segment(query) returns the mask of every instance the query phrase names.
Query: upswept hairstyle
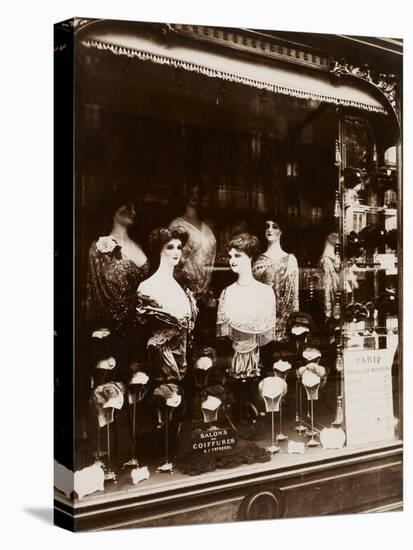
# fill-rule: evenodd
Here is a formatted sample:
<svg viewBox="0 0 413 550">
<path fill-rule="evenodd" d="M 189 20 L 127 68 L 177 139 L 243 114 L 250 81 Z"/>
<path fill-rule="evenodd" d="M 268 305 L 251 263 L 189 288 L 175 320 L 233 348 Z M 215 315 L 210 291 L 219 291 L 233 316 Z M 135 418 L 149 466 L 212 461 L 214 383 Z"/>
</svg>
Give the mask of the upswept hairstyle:
<svg viewBox="0 0 413 550">
<path fill-rule="evenodd" d="M 159 264 L 160 254 L 164 245 L 173 239 L 177 239 L 181 241 L 183 247 L 185 246 L 188 240 L 189 236 L 186 230 L 182 226 L 178 226 L 171 229 L 162 227 L 154 229 L 150 234 L 148 239 L 150 255 L 153 262 Z"/>
<path fill-rule="evenodd" d="M 248 233 L 243 233 L 236 235 L 227 243 L 226 248 L 227 252 L 233 248 L 241 252 L 244 252 L 248 256 L 254 260 L 256 260 L 261 252 L 260 247 L 259 239 L 255 236 Z"/>
</svg>

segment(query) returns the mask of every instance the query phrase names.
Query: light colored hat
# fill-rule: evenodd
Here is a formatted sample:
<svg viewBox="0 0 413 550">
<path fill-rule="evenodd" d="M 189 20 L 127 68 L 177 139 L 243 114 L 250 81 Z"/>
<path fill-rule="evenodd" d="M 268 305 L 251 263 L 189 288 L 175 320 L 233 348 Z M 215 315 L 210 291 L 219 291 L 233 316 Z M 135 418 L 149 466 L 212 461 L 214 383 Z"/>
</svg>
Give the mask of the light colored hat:
<svg viewBox="0 0 413 550">
<path fill-rule="evenodd" d="M 141 371 L 137 371 L 139 372 L 134 373 L 129 383 L 132 384 L 139 384 L 144 385 L 148 382 L 149 378 L 149 376 L 145 373 Z"/>
<path fill-rule="evenodd" d="M 281 397 L 287 392 L 287 385 L 285 381 L 281 378 L 276 376 L 266 377 L 260 382 L 258 387 L 260 396 L 263 398 L 267 412 L 275 412 L 279 411 L 279 405 Z"/>
<path fill-rule="evenodd" d="M 212 361 L 211 357 L 205 356 L 203 356 L 198 359 L 197 360 L 195 364 L 195 368 L 202 370 L 206 370 L 210 369 L 213 365 L 213 361 Z"/>
<path fill-rule="evenodd" d="M 303 357 L 308 361 L 313 361 L 317 359 L 321 358 L 322 354 L 321 353 L 317 348 L 307 347 L 303 352 Z"/>
<path fill-rule="evenodd" d="M 175 408 L 179 406 L 182 400 L 182 396 L 180 394 L 176 393 L 173 393 L 166 401 L 166 405 L 170 407 Z"/>
<path fill-rule="evenodd" d="M 221 399 L 211 395 L 208 395 L 208 396 L 206 400 L 202 402 L 202 408 L 206 410 L 213 411 L 215 411 L 222 403 Z"/>
<path fill-rule="evenodd" d="M 288 362 L 280 359 L 276 362 L 273 363 L 273 370 L 277 371 L 283 374 L 287 373 L 291 368 L 291 364 Z"/>
</svg>

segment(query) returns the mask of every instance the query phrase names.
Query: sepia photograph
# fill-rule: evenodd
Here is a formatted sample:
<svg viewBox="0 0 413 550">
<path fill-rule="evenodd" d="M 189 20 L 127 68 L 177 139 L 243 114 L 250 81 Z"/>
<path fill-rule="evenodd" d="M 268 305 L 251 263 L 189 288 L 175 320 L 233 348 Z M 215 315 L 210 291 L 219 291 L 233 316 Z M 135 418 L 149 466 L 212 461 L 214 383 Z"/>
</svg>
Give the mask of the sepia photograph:
<svg viewBox="0 0 413 550">
<path fill-rule="evenodd" d="M 74 17 L 54 25 L 54 524 L 72 531 L 192 525 L 403 510 L 403 391 L 402 338 L 403 320 L 402 189 L 403 39 L 396 36 L 349 35 L 251 28 Z"/>
</svg>

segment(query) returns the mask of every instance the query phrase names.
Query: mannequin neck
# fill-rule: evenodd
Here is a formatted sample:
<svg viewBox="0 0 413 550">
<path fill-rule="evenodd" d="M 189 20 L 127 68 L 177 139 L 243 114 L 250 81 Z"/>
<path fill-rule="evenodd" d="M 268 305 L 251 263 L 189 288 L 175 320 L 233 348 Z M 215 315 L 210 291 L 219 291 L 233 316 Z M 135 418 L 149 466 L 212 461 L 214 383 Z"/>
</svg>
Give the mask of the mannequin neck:
<svg viewBox="0 0 413 550">
<path fill-rule="evenodd" d="M 334 245 L 333 245 L 326 241 L 323 255 L 328 257 L 333 258 L 335 257 L 335 252 Z"/>
<path fill-rule="evenodd" d="M 169 263 L 165 259 L 161 257 L 160 264 L 155 274 L 162 278 L 167 279 L 173 279 L 173 277 L 175 266 Z"/>
<path fill-rule="evenodd" d="M 114 221 L 110 235 L 121 245 L 126 241 L 130 239 L 128 235 L 128 231 L 126 227 L 122 225 L 115 221 Z"/>
<path fill-rule="evenodd" d="M 252 273 L 252 269 L 251 265 L 248 265 L 243 272 L 239 273 L 238 276 L 237 283 L 241 286 L 247 286 L 251 283 L 253 282 L 254 278 Z"/>
<path fill-rule="evenodd" d="M 182 216 L 185 219 L 191 223 L 195 225 L 199 225 L 200 223 L 200 219 L 199 215 L 198 210 L 197 208 L 187 204 L 184 212 Z"/>
<path fill-rule="evenodd" d="M 280 240 L 269 243 L 266 252 L 266 254 L 273 258 L 277 258 L 285 255 L 286 254 L 283 249 L 282 249 L 280 244 Z"/>
</svg>

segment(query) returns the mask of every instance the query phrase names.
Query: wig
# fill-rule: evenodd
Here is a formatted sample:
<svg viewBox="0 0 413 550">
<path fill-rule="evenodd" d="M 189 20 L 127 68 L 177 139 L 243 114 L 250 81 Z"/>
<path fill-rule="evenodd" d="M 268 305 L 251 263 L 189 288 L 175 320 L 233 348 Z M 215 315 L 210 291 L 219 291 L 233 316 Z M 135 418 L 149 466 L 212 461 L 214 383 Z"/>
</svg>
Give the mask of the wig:
<svg viewBox="0 0 413 550">
<path fill-rule="evenodd" d="M 248 233 L 242 233 L 233 237 L 228 243 L 225 249 L 229 252 L 232 248 L 240 252 L 244 252 L 248 256 L 254 260 L 259 257 L 260 251 L 260 246 L 259 239 L 255 236 Z"/>
<path fill-rule="evenodd" d="M 179 226 L 171 229 L 162 227 L 154 229 L 150 234 L 148 239 L 149 245 L 149 250 L 151 258 L 151 264 L 159 266 L 161 252 L 164 246 L 173 239 L 177 239 L 181 241 L 183 248 L 186 244 L 189 236 L 186 230 L 181 226 Z"/>
</svg>

